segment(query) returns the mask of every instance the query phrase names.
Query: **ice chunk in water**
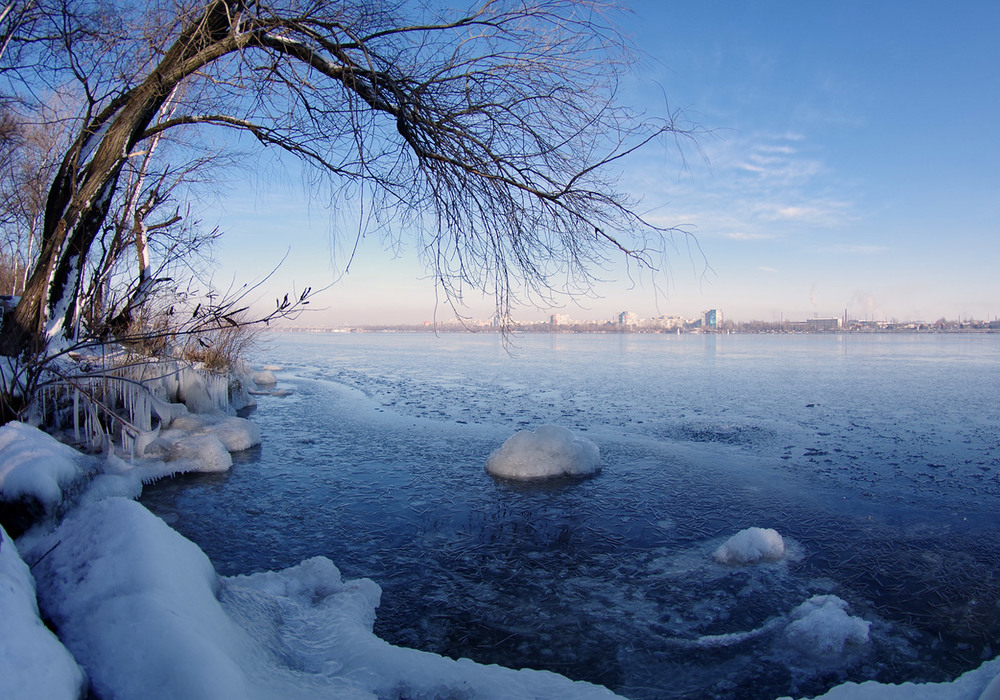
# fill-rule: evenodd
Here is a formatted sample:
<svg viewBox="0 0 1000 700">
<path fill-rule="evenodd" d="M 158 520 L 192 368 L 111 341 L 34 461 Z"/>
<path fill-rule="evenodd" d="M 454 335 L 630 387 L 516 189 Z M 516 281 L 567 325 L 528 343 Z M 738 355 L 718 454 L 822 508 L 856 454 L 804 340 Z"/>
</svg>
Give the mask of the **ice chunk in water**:
<svg viewBox="0 0 1000 700">
<path fill-rule="evenodd" d="M 598 447 L 590 440 L 575 435 L 569 430 L 559 426 L 545 425 L 533 430 L 523 430 L 514 434 L 497 450 L 492 453 L 486 462 L 486 471 L 492 475 L 512 479 L 529 479 L 562 476 L 584 476 L 593 474 L 600 470 L 600 453 Z"/>
<path fill-rule="evenodd" d="M 743 530 L 734 535 L 716 550 L 713 556 L 716 561 L 722 564 L 737 565 L 755 564 L 763 561 L 775 561 L 782 558 L 785 553 L 785 545 L 782 537 L 776 530 L 769 528 L 752 527 Z"/>
<path fill-rule="evenodd" d="M 264 369 L 252 374 L 252 381 L 259 387 L 271 387 L 277 384 L 277 380 L 272 370 Z"/>
<path fill-rule="evenodd" d="M 870 623 L 858 617 L 851 616 L 846 613 L 847 602 L 834 595 L 817 595 L 804 602 L 793 610 L 791 614 L 793 620 L 787 627 L 785 633 L 790 642 L 802 651 L 819 655 L 841 653 L 847 644 L 863 644 L 868 642 Z"/>
<path fill-rule="evenodd" d="M 191 471 L 210 472 L 224 472 L 229 470 L 232 465 L 232 459 L 226 448 L 217 436 L 213 434 L 205 434 L 182 438 L 170 446 L 166 456 L 167 462 L 191 462 Z"/>
</svg>

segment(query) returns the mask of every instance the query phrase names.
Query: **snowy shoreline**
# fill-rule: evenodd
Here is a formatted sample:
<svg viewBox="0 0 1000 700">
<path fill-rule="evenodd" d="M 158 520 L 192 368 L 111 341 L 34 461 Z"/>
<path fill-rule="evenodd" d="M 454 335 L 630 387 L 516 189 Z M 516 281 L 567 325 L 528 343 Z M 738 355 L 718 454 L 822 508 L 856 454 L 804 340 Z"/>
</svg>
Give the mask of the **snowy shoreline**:
<svg viewBox="0 0 1000 700">
<path fill-rule="evenodd" d="M 371 633 L 381 589 L 369 579 L 343 580 L 334 562 L 320 556 L 281 571 L 221 578 L 203 552 L 134 500 L 144 482 L 180 471 L 199 469 L 225 470 L 229 467 L 215 443 L 222 445 L 225 455 L 261 439 L 250 423 L 221 414 L 181 413 L 159 433 L 158 458 L 129 463 L 112 455 L 101 464 L 29 426 L 15 423 L 0 427 L 0 487 L 5 501 L 28 495 L 55 507 L 72 497 L 77 502 L 54 528 L 37 527 L 13 541 L 4 531 L 0 537 L 0 618 L 6 621 L 0 649 L 0 694 L 4 697 L 83 698 L 89 685 L 100 697 L 203 697 L 207 698 L 410 697 L 616 697 L 610 690 L 543 671 L 505 669 L 389 645 Z M 830 689 L 825 698 L 1000 698 L 1000 659 L 993 659 L 949 684 L 846 684 Z M 58 637 L 43 624 L 42 615 L 60 632 Z"/>
</svg>

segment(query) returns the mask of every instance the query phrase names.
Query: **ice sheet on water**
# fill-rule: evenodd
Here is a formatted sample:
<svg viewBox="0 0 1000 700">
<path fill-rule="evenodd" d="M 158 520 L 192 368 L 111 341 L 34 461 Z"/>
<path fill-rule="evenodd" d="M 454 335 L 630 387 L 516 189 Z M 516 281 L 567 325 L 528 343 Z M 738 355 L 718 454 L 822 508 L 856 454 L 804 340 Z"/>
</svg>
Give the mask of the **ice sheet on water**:
<svg viewBox="0 0 1000 700">
<path fill-rule="evenodd" d="M 574 341 L 605 359 L 582 366 L 565 360 L 578 347 L 557 338 L 558 355 L 530 347 L 517 361 L 470 352 L 465 339 L 438 340 L 434 350 L 411 351 L 431 339 L 344 338 L 350 352 L 314 345 L 289 363 L 368 398 L 357 402 L 328 401 L 327 383 L 294 381 L 297 414 L 283 401 L 260 418 L 270 422 L 267 467 L 232 475 L 232 499 L 218 533 L 197 523 L 217 520 L 219 487 L 197 507 L 190 491 L 177 512 L 182 525 L 189 510 L 196 514 L 191 530 L 217 539 L 213 552 L 229 571 L 262 568 L 228 543 L 244 537 L 267 569 L 323 553 L 354 574 L 374 576 L 387 592 L 376 624 L 384 636 L 444 653 L 585 672 L 635 698 L 663 696 L 664 688 L 679 688 L 674 696 L 758 692 L 819 694 L 832 677 L 948 678 L 980 663 L 982 650 L 995 643 L 1000 609 L 981 602 L 997 599 L 995 523 L 973 528 L 970 509 L 993 503 L 1000 488 L 1000 448 L 987 429 L 997 421 L 997 405 L 982 377 L 996 375 L 995 365 L 979 367 L 968 379 L 928 384 L 904 365 L 858 362 L 849 354 L 775 356 L 775 347 L 806 340 L 767 339 L 756 362 L 720 353 L 704 361 L 673 353 L 663 338 L 621 339 L 650 349 L 623 373 L 614 362 L 619 339 L 585 338 Z M 600 443 L 605 478 L 565 486 L 491 480 L 482 472 L 484 457 L 515 430 L 546 423 L 565 425 Z M 831 668 L 807 660 L 784 634 L 791 610 L 815 595 L 835 593 L 871 625 L 868 640 Z M 759 523 L 774 524 L 792 555 L 766 566 L 718 567 L 711 554 L 734 530 Z M 663 652 L 665 639 L 720 639 L 729 634 L 730 646 Z M 947 386 L 964 387 L 955 401 L 940 401 L 940 411 L 921 411 L 931 393 Z M 933 507 L 907 512 L 913 496 L 928 497 Z M 887 512 L 887 502 L 900 504 L 904 513 Z M 317 524 L 302 525 L 305 507 Z M 757 339 L 733 339 L 735 350 Z"/>
<path fill-rule="evenodd" d="M 534 479 L 564 476 L 588 476 L 600 471 L 600 451 L 593 442 L 561 426 L 543 425 L 536 429 L 519 431 L 505 441 L 503 445 L 488 457 L 485 470 L 491 475 L 509 479 Z"/>
</svg>

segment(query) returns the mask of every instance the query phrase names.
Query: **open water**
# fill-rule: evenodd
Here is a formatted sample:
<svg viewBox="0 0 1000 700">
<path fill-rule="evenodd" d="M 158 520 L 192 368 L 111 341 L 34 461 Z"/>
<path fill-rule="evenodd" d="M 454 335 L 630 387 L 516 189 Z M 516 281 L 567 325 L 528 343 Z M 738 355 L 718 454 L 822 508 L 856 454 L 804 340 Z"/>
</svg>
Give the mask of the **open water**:
<svg viewBox="0 0 1000 700">
<path fill-rule="evenodd" d="M 264 431 L 263 447 L 241 454 L 229 475 L 189 475 L 146 487 L 142 502 L 205 550 L 223 575 L 284 568 L 314 555 L 328 556 L 349 578 L 370 577 L 384 589 L 375 632 L 392 643 L 505 666 L 542 668 L 601 684 L 631 698 L 811 696 L 845 680 L 946 681 L 1000 653 L 1000 334 L 906 335 L 524 335 L 507 348 L 495 334 L 393 334 L 276 334 L 260 353 L 259 362 L 280 365 L 279 386 L 292 394 L 260 397 L 254 419 Z M 489 454 L 515 431 L 555 423 L 586 435 L 601 448 L 603 471 L 592 479 L 528 484 L 494 480 L 482 468 Z M 834 594 L 849 604 L 848 613 L 871 622 L 869 642 L 826 653 L 797 646 L 787 632 L 792 609 L 818 594 Z M 750 525 L 778 529 L 790 552 L 781 562 L 749 567 L 722 567 L 710 555 L 729 536 Z"/>
</svg>

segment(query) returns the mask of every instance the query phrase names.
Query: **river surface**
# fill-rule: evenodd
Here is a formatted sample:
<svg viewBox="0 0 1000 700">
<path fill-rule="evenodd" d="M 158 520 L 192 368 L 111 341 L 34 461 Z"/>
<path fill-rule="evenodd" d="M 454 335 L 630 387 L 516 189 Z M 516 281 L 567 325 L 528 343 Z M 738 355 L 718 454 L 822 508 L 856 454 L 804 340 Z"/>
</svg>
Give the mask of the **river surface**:
<svg viewBox="0 0 1000 700">
<path fill-rule="evenodd" d="M 237 455 L 230 474 L 183 476 L 146 487 L 142 502 L 203 548 L 223 575 L 284 568 L 316 555 L 328 556 L 349 578 L 370 577 L 384 589 L 375 632 L 393 644 L 508 666 L 540 668 L 605 685 L 629 698 L 763 698 L 814 695 L 844 680 L 948 680 L 1000 653 L 1000 334 L 624 335 L 523 335 L 507 346 L 494 334 L 276 334 L 254 359 L 283 367 L 276 375 L 287 396 L 261 396 L 253 419 L 263 429 L 263 447 Z M 486 458 L 516 431 L 547 424 L 565 426 L 599 445 L 603 469 L 594 479 L 524 484 L 496 480 L 483 471 Z M 870 622 L 869 641 L 830 652 L 798 646 L 788 632 L 793 609 L 814 596 L 830 594 L 846 602 L 848 614 Z M 711 555 L 730 535 L 750 526 L 774 528 L 786 539 L 787 555 L 782 561 L 746 567 L 720 566 Z"/>
</svg>

